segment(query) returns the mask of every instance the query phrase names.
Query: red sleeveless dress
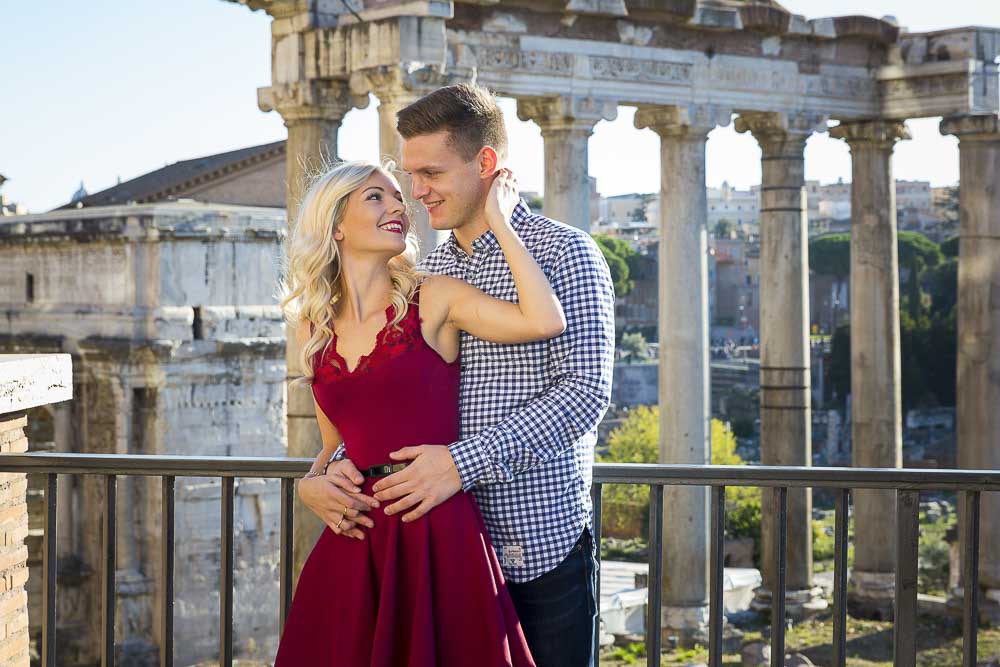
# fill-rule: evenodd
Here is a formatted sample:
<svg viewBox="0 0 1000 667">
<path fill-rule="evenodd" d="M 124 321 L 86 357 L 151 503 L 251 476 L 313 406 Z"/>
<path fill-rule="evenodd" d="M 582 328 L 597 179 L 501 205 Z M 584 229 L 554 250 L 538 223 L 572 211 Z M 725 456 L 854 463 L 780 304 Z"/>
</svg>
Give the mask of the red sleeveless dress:
<svg viewBox="0 0 1000 667">
<path fill-rule="evenodd" d="M 361 541 L 325 529 L 303 567 L 278 650 L 274 667 L 519 667 L 534 666 L 496 556 L 476 502 L 470 494 L 461 491 L 414 522 L 402 523 L 400 514 L 386 516 L 382 510 L 394 500 L 368 512 L 375 524 Z M 333 338 L 322 357 L 317 353 L 313 393 L 320 407 L 343 436 L 347 455 L 359 469 L 392 462 L 388 453 L 404 446 L 453 443 L 459 436 L 459 362 L 447 363 L 422 339 L 418 303 L 411 303 L 399 327 L 386 327 L 378 334 L 373 351 L 359 360 L 357 369 L 349 372 Z M 365 479 L 361 492 L 371 495 L 376 478 Z M 392 306 L 387 309 L 387 322 L 393 318 Z"/>
</svg>

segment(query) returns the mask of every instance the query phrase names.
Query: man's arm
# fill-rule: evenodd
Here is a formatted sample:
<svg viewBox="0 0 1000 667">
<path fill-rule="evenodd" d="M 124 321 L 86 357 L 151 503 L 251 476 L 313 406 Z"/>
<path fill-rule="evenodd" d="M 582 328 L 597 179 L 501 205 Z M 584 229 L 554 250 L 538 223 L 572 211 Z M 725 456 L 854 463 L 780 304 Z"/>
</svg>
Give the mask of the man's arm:
<svg viewBox="0 0 1000 667">
<path fill-rule="evenodd" d="M 517 475 L 557 457 L 600 422 L 610 402 L 614 347 L 614 289 L 606 261 L 594 242 L 584 237 L 576 237 L 560 255 L 550 273 L 550 282 L 563 308 L 567 322 L 566 332 L 549 342 L 549 364 L 555 379 L 548 389 L 497 424 L 471 437 L 452 444 L 449 449 L 461 479 L 463 491 L 476 485 L 509 482 Z"/>
</svg>

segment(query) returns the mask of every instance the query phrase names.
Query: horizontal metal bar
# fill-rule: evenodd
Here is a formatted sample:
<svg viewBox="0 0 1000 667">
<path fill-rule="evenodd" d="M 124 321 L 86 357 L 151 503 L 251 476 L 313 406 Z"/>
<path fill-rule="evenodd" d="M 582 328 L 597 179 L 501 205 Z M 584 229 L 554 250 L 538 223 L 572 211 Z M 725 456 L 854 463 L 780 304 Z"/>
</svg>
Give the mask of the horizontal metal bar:
<svg viewBox="0 0 1000 667">
<path fill-rule="evenodd" d="M 782 466 L 726 466 L 714 465 L 603 463 L 593 466 L 594 482 L 605 484 L 619 483 L 712 486 L 814 487 L 845 488 L 1000 492 L 1000 470 L 971 470 Z M 252 457 L 191 457 L 177 456 L 32 453 L 28 454 L 0 454 L 0 472 L 197 477 L 294 478 L 304 475 L 315 461 L 306 458 Z"/>
<path fill-rule="evenodd" d="M 304 458 L 265 457 L 227 457 L 97 454 L 31 453 L 27 454 L 0 454 L 0 472 L 9 472 L 116 475 L 194 477 L 218 477 L 297 478 L 303 476 L 315 460 Z"/>
<path fill-rule="evenodd" d="M 1000 492 L 1000 470 L 966 470 L 789 466 L 644 464 L 603 463 L 593 466 L 594 481 L 606 484 L 622 483 L 709 486 L 749 486 L 798 488 L 821 487 L 855 489 L 859 488 L 917 490 L 974 490 Z"/>
</svg>

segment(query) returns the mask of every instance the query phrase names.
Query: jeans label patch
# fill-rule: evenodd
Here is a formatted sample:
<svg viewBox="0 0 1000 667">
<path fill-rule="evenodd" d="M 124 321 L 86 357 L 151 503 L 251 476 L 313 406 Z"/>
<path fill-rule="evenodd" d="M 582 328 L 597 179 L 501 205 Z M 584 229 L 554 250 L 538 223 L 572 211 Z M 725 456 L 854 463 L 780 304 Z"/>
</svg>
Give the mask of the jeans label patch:
<svg viewBox="0 0 1000 667">
<path fill-rule="evenodd" d="M 501 547 L 501 565 L 509 567 L 524 567 L 524 562 L 523 547 L 519 545 L 505 545 Z"/>
</svg>

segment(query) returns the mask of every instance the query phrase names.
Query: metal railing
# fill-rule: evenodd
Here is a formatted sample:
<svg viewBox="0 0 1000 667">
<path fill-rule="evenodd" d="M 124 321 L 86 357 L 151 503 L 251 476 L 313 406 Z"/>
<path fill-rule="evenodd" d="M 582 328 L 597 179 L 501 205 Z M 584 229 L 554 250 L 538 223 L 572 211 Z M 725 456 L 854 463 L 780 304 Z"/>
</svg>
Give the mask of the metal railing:
<svg viewBox="0 0 1000 667">
<path fill-rule="evenodd" d="M 772 595 L 771 665 L 784 667 L 784 614 L 787 489 L 792 488 L 836 488 L 833 629 L 833 666 L 844 667 L 846 658 L 848 508 L 851 489 L 887 489 L 896 491 L 896 566 L 894 606 L 894 665 L 913 667 L 916 657 L 917 567 L 919 496 L 920 491 L 953 491 L 962 493 L 963 585 L 963 667 L 976 665 L 978 618 L 978 569 L 980 493 L 1000 491 L 1000 471 L 935 470 L 640 464 L 595 464 L 593 485 L 595 542 L 600 545 L 601 493 L 605 484 L 644 484 L 650 486 L 648 595 L 646 631 L 647 665 L 658 665 L 661 646 L 661 613 L 663 486 L 709 486 L 711 502 L 709 664 L 716 667 L 722 664 L 725 491 L 727 486 L 752 486 L 773 489 L 777 503 L 778 543 L 772 563 L 777 593 Z M 114 663 L 116 490 L 118 476 L 154 476 L 162 479 L 161 576 L 162 601 L 160 610 L 161 666 L 173 664 L 174 489 L 176 477 L 221 477 L 220 665 L 231 667 L 233 660 L 233 603 L 234 493 L 236 477 L 280 479 L 280 629 L 284 624 L 291 602 L 293 568 L 292 533 L 294 482 L 309 469 L 312 459 L 32 453 L 0 455 L 0 472 L 46 474 L 42 571 L 42 665 L 55 666 L 56 528 L 57 474 L 104 476 L 106 484 L 103 513 L 102 562 L 101 666 Z M 599 638 L 595 631 L 595 656 Z"/>
</svg>

